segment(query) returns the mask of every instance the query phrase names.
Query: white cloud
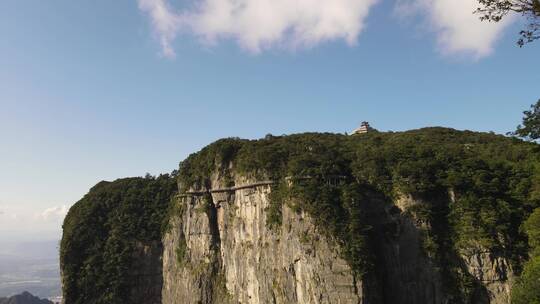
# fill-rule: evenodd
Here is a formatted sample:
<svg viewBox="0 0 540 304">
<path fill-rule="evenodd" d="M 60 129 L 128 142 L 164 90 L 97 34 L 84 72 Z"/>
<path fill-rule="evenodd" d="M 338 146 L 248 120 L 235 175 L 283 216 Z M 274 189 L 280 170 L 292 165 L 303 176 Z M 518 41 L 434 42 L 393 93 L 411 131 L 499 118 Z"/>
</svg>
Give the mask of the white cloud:
<svg viewBox="0 0 540 304">
<path fill-rule="evenodd" d="M 512 18 L 507 18 L 501 22 L 497 23 L 479 21 L 479 14 L 473 14 L 479 3 L 475 0 L 398 0 L 396 7 L 397 13 L 403 16 L 411 16 L 420 13 L 427 17 L 426 26 L 437 33 L 439 50 L 444 54 L 449 54 L 464 53 L 473 55 L 476 58 L 484 57 L 492 53 L 494 45 L 503 32 L 504 28 L 508 26 Z"/>
<path fill-rule="evenodd" d="M 139 9 L 146 13 L 150 16 L 153 28 L 160 41 L 162 49 L 163 55 L 170 58 L 175 56 L 175 52 L 171 44 L 179 31 L 182 18 L 171 9 L 167 1 L 168 0 L 138 0 Z"/>
<path fill-rule="evenodd" d="M 244 48 L 255 53 L 274 47 L 292 49 L 312 47 L 323 42 L 342 39 L 349 45 L 354 45 L 364 27 L 364 23 L 370 8 L 379 0 L 219 0 L 202 0 L 191 2 L 192 6 L 181 11 L 174 11 L 167 0 L 138 0 L 139 8 L 150 16 L 153 28 L 160 41 L 163 54 L 169 57 L 174 57 L 174 51 L 171 44 L 181 30 L 190 31 L 207 43 L 214 43 L 220 39 L 226 38 L 235 40 Z"/>
<path fill-rule="evenodd" d="M 160 43 L 163 55 L 170 58 L 175 56 L 173 42 L 181 32 L 194 34 L 205 44 L 214 44 L 223 39 L 233 39 L 244 49 L 256 53 L 272 48 L 298 49 L 312 47 L 327 41 L 343 40 L 350 45 L 355 45 L 361 32 L 365 27 L 365 21 L 371 7 L 380 0 L 187 0 L 183 9 L 175 9 L 168 0 L 138 0 L 139 9 L 150 17 L 153 30 Z M 481 22 L 478 14 L 473 14 L 478 5 L 477 0 L 396 0 L 396 13 L 402 16 L 414 17 L 415 23 L 418 16 L 425 18 L 423 24 L 427 30 L 437 34 L 438 48 L 442 54 L 464 54 L 471 55 L 475 58 L 482 58 L 492 53 L 495 44 L 505 28 L 512 22 L 512 18 L 506 18 L 500 23 Z"/>
<path fill-rule="evenodd" d="M 35 215 L 35 218 L 41 219 L 46 221 L 59 220 L 63 220 L 67 213 L 69 209 L 66 205 L 61 205 L 63 206 L 57 206 L 45 209 L 44 211 Z"/>
</svg>

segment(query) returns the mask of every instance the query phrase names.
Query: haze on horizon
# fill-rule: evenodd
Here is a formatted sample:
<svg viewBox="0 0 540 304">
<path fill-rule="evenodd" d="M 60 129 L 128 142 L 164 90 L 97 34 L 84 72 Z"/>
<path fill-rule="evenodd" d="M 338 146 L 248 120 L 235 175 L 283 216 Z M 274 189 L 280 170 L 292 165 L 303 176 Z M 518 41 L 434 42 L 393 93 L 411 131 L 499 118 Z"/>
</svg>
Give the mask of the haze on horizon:
<svg viewBox="0 0 540 304">
<path fill-rule="evenodd" d="M 3 148 L 0 156 L 0 245 L 15 241 L 59 239 L 62 220 L 70 206 L 101 180 L 170 172 L 190 153 L 221 137 L 259 138 L 268 133 L 285 134 L 309 131 L 349 132 L 365 119 L 381 130 L 404 130 L 429 126 L 438 126 L 504 133 L 513 130 L 520 120 L 522 111 L 538 99 L 539 42 L 519 48 L 514 44 L 522 24 L 517 18 L 497 24 L 479 22 L 470 0 L 364 0 L 306 1 L 222 0 L 185 1 L 147 0 L 114 2 L 101 0 L 91 2 L 6 0 L 0 3 L 0 134 Z"/>
</svg>

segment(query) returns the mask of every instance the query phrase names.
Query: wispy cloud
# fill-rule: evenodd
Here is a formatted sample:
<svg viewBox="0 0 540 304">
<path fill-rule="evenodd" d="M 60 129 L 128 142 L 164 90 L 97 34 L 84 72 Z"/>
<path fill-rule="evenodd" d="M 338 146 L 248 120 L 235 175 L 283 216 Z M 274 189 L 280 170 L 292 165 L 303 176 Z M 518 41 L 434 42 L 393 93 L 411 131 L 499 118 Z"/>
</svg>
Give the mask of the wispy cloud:
<svg viewBox="0 0 540 304">
<path fill-rule="evenodd" d="M 482 58 L 492 53 L 495 43 L 500 37 L 504 29 L 512 22 L 512 18 L 508 18 L 501 22 L 497 23 L 483 22 L 479 20 L 479 15 L 473 13 L 478 6 L 477 1 L 469 0 L 398 0 L 396 6 L 396 11 L 400 16 L 415 17 L 419 15 L 426 17 L 424 24 L 427 30 L 436 32 L 438 43 L 438 48 L 442 54 L 467 54 L 471 55 L 475 58 Z"/>
<path fill-rule="evenodd" d="M 364 27 L 364 23 L 370 9 L 378 0 L 213 0 L 201 0 L 197 2 L 191 2 L 190 8 L 176 12 L 166 0 L 138 0 L 139 8 L 150 16 L 154 31 L 160 41 L 163 55 L 173 58 L 175 54 L 171 44 L 180 31 L 185 30 L 197 35 L 203 42 L 212 44 L 221 39 L 235 39 L 241 47 L 255 53 L 275 47 L 290 49 L 308 48 L 330 40 L 343 40 L 350 45 L 356 44 L 359 35 Z"/>
<path fill-rule="evenodd" d="M 43 211 L 39 213 L 35 214 L 35 218 L 45 220 L 45 221 L 60 220 L 64 219 L 69 209 L 66 205 L 61 205 L 63 206 L 56 206 L 48 208 Z"/>
<path fill-rule="evenodd" d="M 361 32 L 365 27 L 365 22 L 370 10 L 379 0 L 196 0 L 185 1 L 186 7 L 180 10 L 173 8 L 169 0 L 138 0 L 139 9 L 149 16 L 155 36 L 160 42 L 163 55 L 170 58 L 175 56 L 173 42 L 181 32 L 190 33 L 198 37 L 203 43 L 212 45 L 223 39 L 234 39 L 241 47 L 251 52 L 256 53 L 272 48 L 290 49 L 309 48 L 328 41 L 343 40 L 350 45 L 355 45 Z M 498 23 L 481 22 L 478 14 L 473 14 L 478 5 L 477 1 L 469 0 L 396 0 L 395 10 L 399 16 L 411 17 L 414 22 L 420 22 L 427 31 L 435 32 L 437 36 L 437 47 L 442 54 L 466 54 L 476 58 L 482 58 L 492 53 L 495 43 L 512 20 L 512 17 Z"/>
<path fill-rule="evenodd" d="M 182 19 L 179 14 L 175 13 L 169 5 L 168 0 L 139 0 L 138 3 L 139 9 L 149 15 L 151 20 L 154 31 L 160 42 L 163 56 L 171 58 L 176 56 L 171 44 L 174 40 L 180 28 L 182 21 Z"/>
</svg>

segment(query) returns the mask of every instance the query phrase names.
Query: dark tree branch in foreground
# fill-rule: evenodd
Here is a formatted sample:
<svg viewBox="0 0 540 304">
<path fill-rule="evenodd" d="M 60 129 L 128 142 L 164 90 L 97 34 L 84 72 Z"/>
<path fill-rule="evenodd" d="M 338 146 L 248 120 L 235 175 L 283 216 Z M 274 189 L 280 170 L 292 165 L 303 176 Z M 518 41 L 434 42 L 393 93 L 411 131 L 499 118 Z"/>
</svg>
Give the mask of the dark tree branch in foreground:
<svg viewBox="0 0 540 304">
<path fill-rule="evenodd" d="M 540 0 L 478 0 L 481 6 L 475 12 L 481 15 L 480 19 L 484 21 L 489 21 L 498 22 L 502 20 L 502 18 L 512 12 L 520 14 L 528 20 L 528 24 L 526 28 L 520 32 L 521 37 L 518 41 L 518 45 L 521 47 L 526 43 L 528 43 L 540 38 Z"/>
</svg>

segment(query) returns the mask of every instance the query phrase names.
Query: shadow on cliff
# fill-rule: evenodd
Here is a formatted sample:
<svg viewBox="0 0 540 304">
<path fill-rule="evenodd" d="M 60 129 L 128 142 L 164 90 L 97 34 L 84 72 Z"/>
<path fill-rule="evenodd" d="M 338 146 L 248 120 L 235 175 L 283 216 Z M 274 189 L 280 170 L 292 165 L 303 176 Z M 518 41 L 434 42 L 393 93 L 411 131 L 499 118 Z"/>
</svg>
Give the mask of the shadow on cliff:
<svg viewBox="0 0 540 304">
<path fill-rule="evenodd" d="M 411 204 L 405 207 L 401 206 L 379 192 L 371 191 L 369 198 L 363 205 L 369 224 L 372 228 L 369 234 L 370 244 L 373 255 L 373 268 L 363 276 L 365 303 L 374 304 L 469 303 L 489 303 L 489 294 L 485 287 L 467 271 L 467 267 L 455 248 L 450 220 L 450 198 L 445 190 L 425 194 L 420 197 L 408 198 Z"/>
</svg>

